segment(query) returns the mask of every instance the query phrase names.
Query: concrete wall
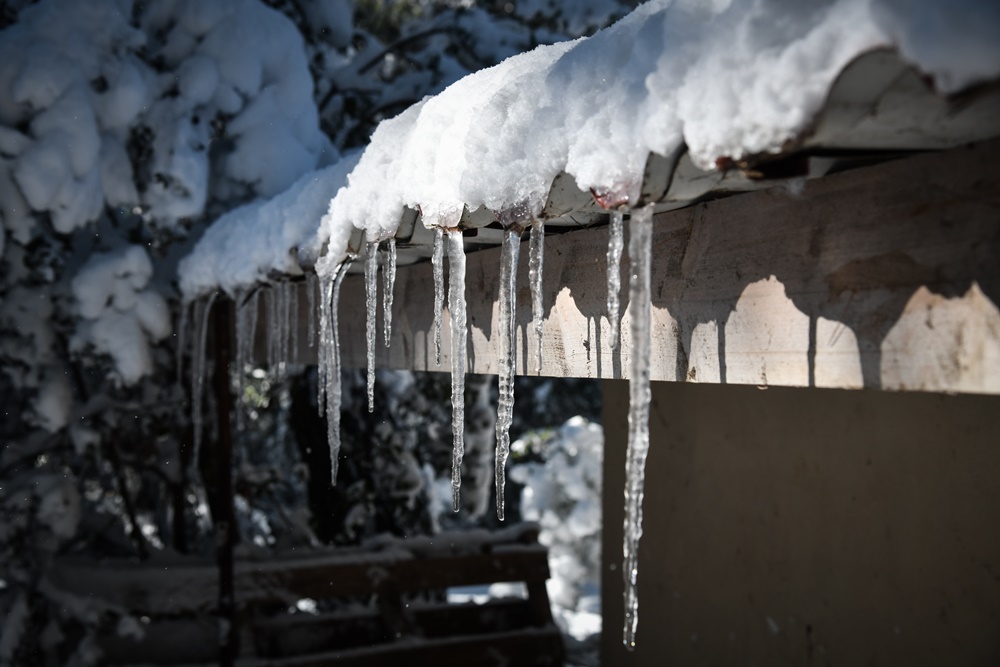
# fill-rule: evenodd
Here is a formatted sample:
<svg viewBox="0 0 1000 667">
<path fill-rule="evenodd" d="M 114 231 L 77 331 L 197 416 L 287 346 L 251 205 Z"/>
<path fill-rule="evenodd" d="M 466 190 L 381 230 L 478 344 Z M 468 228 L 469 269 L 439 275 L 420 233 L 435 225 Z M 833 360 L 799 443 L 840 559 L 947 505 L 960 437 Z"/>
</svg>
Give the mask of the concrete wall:
<svg viewBox="0 0 1000 667">
<path fill-rule="evenodd" d="M 960 396 L 654 383 L 651 450 L 647 467 L 644 534 L 640 552 L 640 603 L 638 648 L 627 654 L 621 644 L 622 604 L 621 553 L 627 394 L 625 381 L 604 381 L 606 439 L 602 665 L 1000 665 L 1000 397 Z"/>
</svg>

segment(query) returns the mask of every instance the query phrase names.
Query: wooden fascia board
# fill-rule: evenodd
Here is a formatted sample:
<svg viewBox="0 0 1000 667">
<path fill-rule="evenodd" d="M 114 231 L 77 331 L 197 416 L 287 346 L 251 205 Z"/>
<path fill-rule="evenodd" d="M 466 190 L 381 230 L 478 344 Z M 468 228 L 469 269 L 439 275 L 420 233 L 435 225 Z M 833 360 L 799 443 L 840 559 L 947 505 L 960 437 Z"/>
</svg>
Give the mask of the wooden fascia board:
<svg viewBox="0 0 1000 667">
<path fill-rule="evenodd" d="M 1000 393 L 1000 171 L 995 164 L 999 140 L 964 148 L 916 156 L 836 174 L 806 183 L 799 193 L 784 187 L 743 194 L 657 215 L 654 220 L 652 381 L 667 381 Z M 606 305 L 606 225 L 546 237 L 542 375 L 559 377 L 626 378 L 631 345 L 627 258 L 623 258 L 622 343 L 620 350 L 609 350 Z M 433 317 L 434 290 L 430 263 L 399 267 L 396 284 L 392 344 L 387 350 L 382 342 L 380 302 L 377 368 L 448 371 L 449 319 L 445 312 L 441 367 L 434 364 Z M 469 373 L 497 373 L 499 248 L 468 254 Z M 351 275 L 344 279 L 340 312 L 343 366 L 365 366 L 363 277 Z M 535 341 L 527 276 L 527 245 L 519 262 L 517 318 L 517 373 L 533 373 Z M 300 343 L 301 362 L 314 362 L 315 351 Z"/>
</svg>

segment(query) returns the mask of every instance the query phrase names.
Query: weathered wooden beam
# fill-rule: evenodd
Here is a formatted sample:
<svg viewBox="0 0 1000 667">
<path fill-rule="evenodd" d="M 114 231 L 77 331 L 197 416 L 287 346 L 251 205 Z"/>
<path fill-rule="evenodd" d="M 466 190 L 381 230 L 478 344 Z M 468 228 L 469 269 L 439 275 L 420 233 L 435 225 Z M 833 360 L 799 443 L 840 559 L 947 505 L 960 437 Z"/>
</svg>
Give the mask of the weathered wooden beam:
<svg viewBox="0 0 1000 667">
<path fill-rule="evenodd" d="M 920 155 L 829 176 L 802 184 L 801 189 L 778 188 L 735 196 L 657 215 L 654 228 L 652 380 L 667 381 L 1000 393 L 1000 171 L 996 164 L 1000 140 L 969 147 Z M 630 350 L 627 258 L 623 258 L 622 345 L 611 351 L 605 305 L 607 226 L 548 236 L 545 256 L 542 376 L 625 378 Z M 448 317 L 446 312 L 441 367 L 434 365 L 432 272 L 429 263 L 399 268 L 396 285 L 392 345 L 387 350 L 378 336 L 378 368 L 448 370 Z M 468 255 L 469 373 L 496 373 L 497 360 L 499 248 Z M 340 316 L 344 366 L 365 366 L 363 279 L 350 275 L 343 283 Z M 518 373 L 533 373 L 535 337 L 532 325 L 525 242 L 518 275 Z M 301 361 L 313 361 L 316 353 L 300 344 Z"/>
</svg>

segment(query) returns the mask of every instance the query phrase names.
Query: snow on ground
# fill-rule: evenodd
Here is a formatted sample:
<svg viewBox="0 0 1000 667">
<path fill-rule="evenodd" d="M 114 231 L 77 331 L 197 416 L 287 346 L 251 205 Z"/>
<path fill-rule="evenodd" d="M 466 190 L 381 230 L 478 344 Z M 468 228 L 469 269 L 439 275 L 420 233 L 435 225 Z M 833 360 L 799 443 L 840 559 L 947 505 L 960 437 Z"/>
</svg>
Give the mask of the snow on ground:
<svg viewBox="0 0 1000 667">
<path fill-rule="evenodd" d="M 669 155 L 685 144 L 697 166 L 714 170 L 717 160 L 778 151 L 810 127 L 837 75 L 856 57 L 875 48 L 893 47 L 928 75 L 941 93 L 953 93 L 1000 74 L 1000 5 L 983 0 L 929 0 L 916 5 L 895 0 L 833 0 L 796 4 L 775 0 L 702 2 L 651 0 L 614 25 L 589 38 L 541 47 L 470 75 L 381 124 L 343 187 L 333 198 L 312 246 L 328 246 L 319 270 L 328 274 L 345 257 L 351 229 L 364 229 L 371 240 L 383 240 L 395 234 L 404 205 L 422 210 L 425 225 L 451 224 L 463 206 L 499 211 L 521 204 L 539 212 L 554 176 L 566 170 L 580 187 L 636 204 L 648 153 Z M 207 289 L 188 280 L 189 295 Z"/>
</svg>

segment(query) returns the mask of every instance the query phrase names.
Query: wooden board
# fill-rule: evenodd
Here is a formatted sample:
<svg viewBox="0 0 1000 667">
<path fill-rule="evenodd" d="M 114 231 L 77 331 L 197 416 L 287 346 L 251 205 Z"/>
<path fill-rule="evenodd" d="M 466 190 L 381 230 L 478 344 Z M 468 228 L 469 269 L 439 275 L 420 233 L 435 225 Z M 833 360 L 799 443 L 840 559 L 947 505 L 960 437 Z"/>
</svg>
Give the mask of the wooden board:
<svg viewBox="0 0 1000 667">
<path fill-rule="evenodd" d="M 920 155 L 828 176 L 802 185 L 801 191 L 779 188 L 735 196 L 657 215 L 654 221 L 652 380 L 667 381 L 1000 393 L 1000 175 L 995 156 L 1000 140 L 965 148 Z M 546 237 L 542 376 L 626 378 L 631 347 L 627 257 L 623 258 L 622 343 L 620 350 L 609 349 L 606 304 L 606 225 Z M 378 368 L 448 371 L 449 319 L 445 312 L 441 367 L 434 364 L 433 325 L 434 291 L 430 264 L 401 267 L 397 276 L 391 348 L 383 347 L 379 314 Z M 499 248 L 468 254 L 469 373 L 497 373 Z M 365 366 L 364 286 L 361 276 L 349 276 L 343 283 L 340 317 L 344 366 Z M 533 372 L 536 341 L 532 325 L 526 240 L 519 260 L 517 300 L 517 373 Z M 315 362 L 315 350 L 300 344 L 300 362 Z"/>
</svg>

